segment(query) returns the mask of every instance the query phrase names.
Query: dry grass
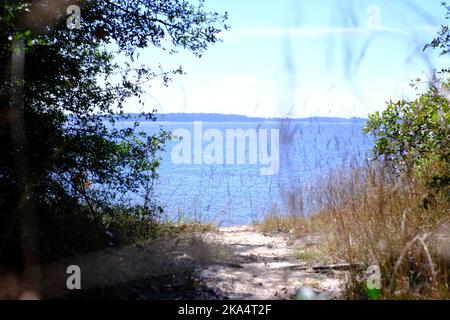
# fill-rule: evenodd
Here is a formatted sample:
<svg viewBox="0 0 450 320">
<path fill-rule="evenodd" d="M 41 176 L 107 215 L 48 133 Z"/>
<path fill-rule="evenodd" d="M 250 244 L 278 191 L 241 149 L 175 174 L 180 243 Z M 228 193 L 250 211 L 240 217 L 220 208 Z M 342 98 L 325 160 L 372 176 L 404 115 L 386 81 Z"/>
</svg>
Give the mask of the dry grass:
<svg viewBox="0 0 450 320">
<path fill-rule="evenodd" d="M 345 261 L 351 264 L 377 265 L 381 268 L 382 280 L 381 297 L 387 299 L 450 299 L 450 210 L 447 190 L 432 192 L 423 186 L 418 177 L 396 177 L 383 168 L 377 167 L 367 167 L 362 169 L 344 170 L 326 178 L 326 180 L 317 184 L 316 191 L 318 205 L 321 209 L 319 213 L 308 218 L 291 216 L 286 218 L 270 216 L 261 224 L 262 230 L 286 231 L 297 237 L 313 234 L 320 235 L 320 253 L 313 247 L 315 255 L 323 255 L 334 261 Z M 347 297 L 353 299 L 367 298 L 366 282 L 362 280 L 358 271 L 351 271 L 346 293 Z"/>
<path fill-rule="evenodd" d="M 282 216 L 275 214 L 268 214 L 259 226 L 259 228 L 261 231 L 266 233 L 279 232 L 287 233 L 292 235 L 295 237 L 299 237 L 310 234 L 312 231 L 311 227 L 312 227 L 311 219 L 295 216 Z"/>
</svg>

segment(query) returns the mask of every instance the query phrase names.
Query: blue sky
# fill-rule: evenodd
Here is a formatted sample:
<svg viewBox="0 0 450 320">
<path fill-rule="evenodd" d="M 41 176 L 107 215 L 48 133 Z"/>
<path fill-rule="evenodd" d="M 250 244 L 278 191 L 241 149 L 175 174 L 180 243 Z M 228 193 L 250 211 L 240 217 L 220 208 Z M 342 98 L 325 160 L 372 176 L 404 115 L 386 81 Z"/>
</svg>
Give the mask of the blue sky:
<svg viewBox="0 0 450 320">
<path fill-rule="evenodd" d="M 188 52 L 181 51 L 174 55 L 167 55 L 153 48 L 146 49 L 141 55 L 140 62 L 152 65 L 160 63 L 166 68 L 182 65 L 187 75 L 177 76 L 167 89 L 157 81 L 146 87 L 146 111 L 157 108 L 159 112 L 209 112 L 242 114 L 252 116 L 290 116 L 295 117 L 318 116 L 365 117 L 370 112 L 383 109 L 385 100 L 413 97 L 414 93 L 408 86 L 411 79 L 419 77 L 426 78 L 433 68 L 447 67 L 450 61 L 431 50 L 422 53 L 423 45 L 434 37 L 440 25 L 444 23 L 444 11 L 439 0 L 404 1 L 398 0 L 240 0 L 206 0 L 207 9 L 229 13 L 230 30 L 221 34 L 224 41 L 213 46 L 199 59 Z M 139 111 L 134 103 L 130 102 L 125 111 Z"/>
</svg>

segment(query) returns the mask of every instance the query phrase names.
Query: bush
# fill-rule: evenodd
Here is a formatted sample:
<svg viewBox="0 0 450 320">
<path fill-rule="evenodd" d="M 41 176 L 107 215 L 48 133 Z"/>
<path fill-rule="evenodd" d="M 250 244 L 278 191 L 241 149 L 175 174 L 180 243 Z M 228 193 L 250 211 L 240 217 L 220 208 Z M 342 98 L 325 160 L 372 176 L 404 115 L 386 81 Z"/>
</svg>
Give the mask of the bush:
<svg viewBox="0 0 450 320">
<path fill-rule="evenodd" d="M 389 102 L 386 109 L 381 113 L 377 112 L 370 115 L 364 132 L 375 136 L 375 145 L 373 153 L 375 159 L 380 160 L 393 169 L 396 174 L 412 174 L 421 179 L 426 186 L 436 191 L 445 191 L 449 197 L 450 173 L 450 109 L 448 101 L 444 94 L 449 88 L 449 83 L 437 81 L 429 86 L 429 90 L 412 101 Z"/>
</svg>

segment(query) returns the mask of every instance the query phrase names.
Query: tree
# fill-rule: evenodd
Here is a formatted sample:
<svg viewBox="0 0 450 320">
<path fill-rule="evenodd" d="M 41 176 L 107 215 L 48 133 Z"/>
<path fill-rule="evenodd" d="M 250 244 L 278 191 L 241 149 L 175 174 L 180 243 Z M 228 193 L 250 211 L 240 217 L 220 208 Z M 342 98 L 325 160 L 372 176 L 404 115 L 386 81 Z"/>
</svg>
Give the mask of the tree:
<svg viewBox="0 0 450 320">
<path fill-rule="evenodd" d="M 442 25 L 437 35 L 437 37 L 432 40 L 431 43 L 425 45 L 424 50 L 428 48 L 439 49 L 441 50 L 441 55 L 446 55 L 450 53 L 450 33 L 449 26 L 447 25 Z M 446 13 L 445 14 L 445 18 L 447 21 L 450 17 L 450 7 L 447 3 L 446 1 L 442 1 L 441 4 L 445 9 Z"/>
<path fill-rule="evenodd" d="M 375 137 L 375 143 L 373 154 L 376 159 L 382 158 L 386 163 L 393 165 L 397 172 L 405 172 L 418 167 L 422 167 L 431 161 L 441 164 L 445 169 L 450 162 L 450 111 L 449 102 L 442 92 L 448 89 L 449 83 L 438 83 L 430 85 L 428 91 L 420 95 L 417 99 L 410 101 L 403 100 L 396 102 L 390 101 L 383 112 L 376 112 L 370 115 L 364 131 L 371 134 Z"/>
<path fill-rule="evenodd" d="M 382 113 L 376 112 L 370 115 L 364 132 L 373 135 L 375 139 L 375 145 L 372 151 L 375 159 L 382 159 L 388 165 L 392 166 L 397 173 L 413 173 L 421 177 L 429 187 L 439 190 L 447 190 L 447 197 L 450 199 L 450 115 L 448 96 L 450 85 L 448 78 L 449 69 L 445 69 L 434 75 L 428 86 L 428 90 L 411 101 L 404 100 L 396 102 L 391 101 L 387 103 L 387 107 Z M 430 43 L 424 46 L 424 50 L 428 48 L 437 48 L 441 50 L 441 55 L 450 55 L 450 38 L 449 27 L 443 25 L 436 38 Z M 450 18 L 450 8 L 445 1 L 441 3 L 446 11 L 446 19 Z M 421 80 L 419 79 L 411 85 L 417 89 Z"/>
<path fill-rule="evenodd" d="M 146 66 L 135 66 L 139 50 L 152 45 L 173 55 L 179 49 L 186 49 L 200 57 L 207 48 L 218 40 L 217 34 L 226 27 L 227 15 L 205 11 L 203 0 L 195 4 L 185 0 L 124 0 L 58 0 L 3 0 L 0 9 L 0 62 L 2 66 L 0 77 L 0 139 L 2 152 L 0 158 L 0 262 L 17 261 L 11 257 L 20 244 L 20 216 L 29 211 L 35 211 L 41 227 L 40 237 L 53 237 L 43 224 L 49 216 L 74 215 L 76 211 L 88 212 L 97 222 L 117 205 L 126 204 L 126 194 L 139 192 L 156 177 L 159 164 L 158 152 L 164 148 L 164 143 L 169 136 L 166 132 L 150 135 L 140 130 L 138 120 L 129 128 L 116 127 L 116 121 L 128 117 L 122 110 L 125 102 L 132 97 L 142 97 L 142 83 L 158 78 L 167 84 L 172 75 L 182 73 L 181 68 L 176 70 L 153 70 Z M 69 5 L 78 5 L 81 9 L 80 29 L 68 29 L 67 23 Z M 159 209 L 147 189 L 141 209 L 145 212 L 156 213 Z M 114 58 L 119 55 L 126 58 L 124 64 L 119 65 Z M 155 119 L 154 111 L 141 115 L 151 120 Z"/>
</svg>

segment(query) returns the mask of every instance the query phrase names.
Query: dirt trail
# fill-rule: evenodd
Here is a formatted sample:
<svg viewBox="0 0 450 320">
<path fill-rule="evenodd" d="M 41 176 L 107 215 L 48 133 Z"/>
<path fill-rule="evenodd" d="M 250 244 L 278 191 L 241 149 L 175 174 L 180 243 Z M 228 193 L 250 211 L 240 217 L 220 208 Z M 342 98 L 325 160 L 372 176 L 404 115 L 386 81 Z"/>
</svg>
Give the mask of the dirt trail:
<svg viewBox="0 0 450 320">
<path fill-rule="evenodd" d="M 202 282 L 211 290 L 223 297 L 231 299 L 291 299 L 299 289 L 307 287 L 313 289 L 316 299 L 334 299 L 339 298 L 341 290 L 340 288 L 345 275 L 341 272 L 333 270 L 317 271 L 305 262 L 300 261 L 296 256 L 293 247 L 284 235 L 269 235 L 260 233 L 252 226 L 221 228 L 218 233 L 212 233 L 205 236 L 205 240 L 210 243 L 219 245 L 226 249 L 218 263 L 209 266 L 201 272 L 200 277 Z"/>
</svg>

